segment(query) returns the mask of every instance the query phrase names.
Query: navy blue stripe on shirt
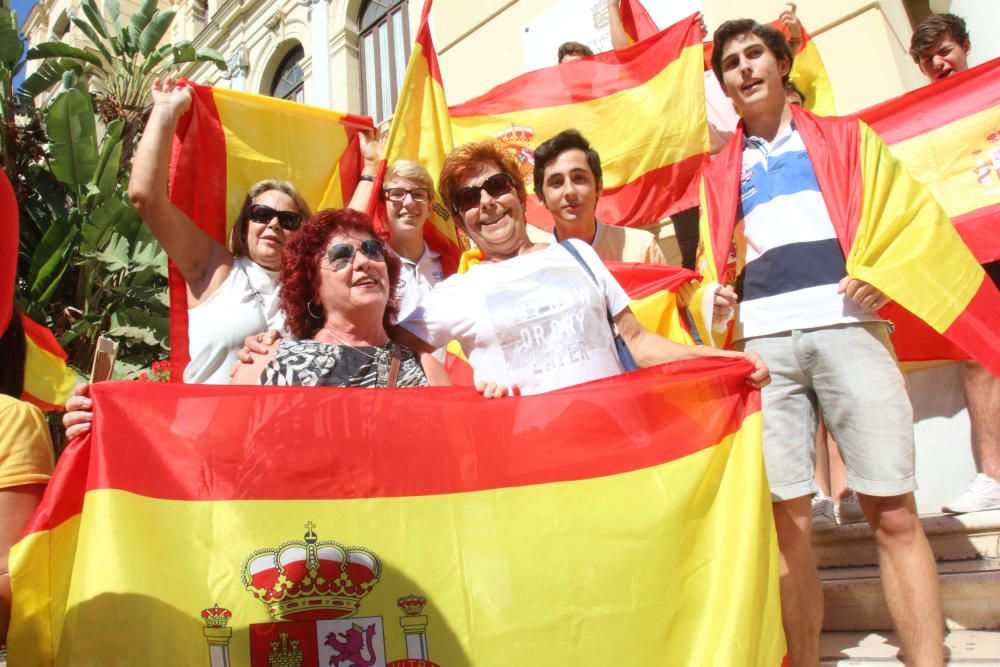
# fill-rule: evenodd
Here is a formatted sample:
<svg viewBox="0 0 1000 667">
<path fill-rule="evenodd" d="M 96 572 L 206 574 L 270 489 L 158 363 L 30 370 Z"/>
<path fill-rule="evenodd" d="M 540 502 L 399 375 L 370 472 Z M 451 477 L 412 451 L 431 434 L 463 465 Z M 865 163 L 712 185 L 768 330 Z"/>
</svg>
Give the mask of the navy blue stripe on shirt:
<svg viewBox="0 0 1000 667">
<path fill-rule="evenodd" d="M 749 178 L 744 176 L 741 183 L 741 202 L 743 215 L 747 217 L 755 207 L 768 202 L 780 196 L 798 193 L 804 191 L 821 191 L 806 152 L 802 151 L 791 151 L 768 157 L 766 164 L 762 161 L 749 169 Z"/>
<path fill-rule="evenodd" d="M 807 288 L 838 283 L 846 274 L 845 260 L 837 238 L 789 244 L 771 249 L 746 265 L 743 278 L 743 301 L 773 296 Z"/>
</svg>

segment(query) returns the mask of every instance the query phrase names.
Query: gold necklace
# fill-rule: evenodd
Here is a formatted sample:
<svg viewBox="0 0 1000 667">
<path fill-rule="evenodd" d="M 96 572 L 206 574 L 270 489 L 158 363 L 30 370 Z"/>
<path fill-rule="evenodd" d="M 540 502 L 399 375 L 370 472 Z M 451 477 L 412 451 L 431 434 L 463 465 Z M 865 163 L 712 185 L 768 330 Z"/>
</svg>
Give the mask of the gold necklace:
<svg viewBox="0 0 1000 667">
<path fill-rule="evenodd" d="M 376 356 L 367 353 L 343 340 L 328 326 L 324 326 L 323 330 L 327 331 L 339 344 L 344 345 L 354 350 L 360 354 L 369 358 L 375 361 Z M 382 346 L 377 345 L 373 345 L 374 348 L 382 349 Z M 389 344 L 388 340 L 385 344 Z"/>
</svg>

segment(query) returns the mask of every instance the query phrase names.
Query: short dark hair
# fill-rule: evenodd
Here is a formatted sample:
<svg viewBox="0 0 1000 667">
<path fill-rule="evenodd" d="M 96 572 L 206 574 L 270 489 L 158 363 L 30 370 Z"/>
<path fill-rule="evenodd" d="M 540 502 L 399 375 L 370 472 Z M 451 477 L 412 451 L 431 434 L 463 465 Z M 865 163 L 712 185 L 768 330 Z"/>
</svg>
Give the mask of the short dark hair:
<svg viewBox="0 0 1000 667">
<path fill-rule="evenodd" d="M 559 46 L 557 54 L 557 62 L 561 63 L 564 58 L 568 55 L 577 55 L 586 57 L 593 56 L 594 52 L 587 46 L 581 43 L 573 41 L 568 41 Z"/>
<path fill-rule="evenodd" d="M 947 13 L 943 14 L 933 14 L 924 19 L 916 28 L 911 38 L 909 53 L 914 62 L 919 65 L 922 54 L 933 47 L 946 36 L 950 36 L 954 41 L 963 46 L 969 40 L 969 36 L 965 21 L 955 14 Z"/>
<path fill-rule="evenodd" d="M 794 57 L 783 33 L 779 30 L 769 25 L 762 25 L 751 19 L 739 19 L 723 22 L 714 33 L 711 60 L 712 69 L 717 79 L 723 87 L 722 64 L 723 51 L 728 42 L 735 38 L 748 33 L 758 35 L 777 60 L 788 60 L 790 73 Z M 783 82 L 788 81 L 788 73 L 783 78 Z"/>
<path fill-rule="evenodd" d="M 563 131 L 539 145 L 534 151 L 534 160 L 533 177 L 535 193 L 544 203 L 543 188 L 545 167 L 565 151 L 575 149 L 583 151 L 596 182 L 602 181 L 602 169 L 599 155 L 591 146 L 588 140 L 576 129 L 568 129 Z"/>
</svg>

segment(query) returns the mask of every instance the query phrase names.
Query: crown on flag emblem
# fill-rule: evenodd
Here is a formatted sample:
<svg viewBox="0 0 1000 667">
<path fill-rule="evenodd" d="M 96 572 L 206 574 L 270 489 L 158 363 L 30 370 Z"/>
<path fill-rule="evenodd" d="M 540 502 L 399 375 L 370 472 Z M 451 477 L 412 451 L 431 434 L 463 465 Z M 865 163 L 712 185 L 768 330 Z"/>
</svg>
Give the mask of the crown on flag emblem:
<svg viewBox="0 0 1000 667">
<path fill-rule="evenodd" d="M 275 620 L 301 620 L 349 617 L 360 609 L 361 601 L 379 581 L 382 567 L 379 557 L 371 551 L 362 547 L 348 547 L 333 541 L 319 541 L 313 523 L 308 522 L 303 540 L 287 542 L 275 548 L 258 550 L 247 557 L 242 568 L 242 580 L 248 591 L 269 607 L 271 615 Z"/>
<path fill-rule="evenodd" d="M 401 610 L 408 616 L 417 616 L 421 614 L 426 603 L 426 598 L 414 595 L 409 595 L 398 599 L 397 603 Z"/>
<path fill-rule="evenodd" d="M 511 126 L 497 133 L 497 138 L 505 150 L 513 155 L 524 178 L 530 183 L 533 177 L 534 159 L 533 151 L 529 147 L 535 136 L 535 131 L 530 127 Z"/>
<path fill-rule="evenodd" d="M 220 607 L 217 602 L 213 607 L 202 610 L 201 615 L 206 626 L 210 628 L 223 628 L 227 626 L 232 614 L 230 610 Z"/>
</svg>

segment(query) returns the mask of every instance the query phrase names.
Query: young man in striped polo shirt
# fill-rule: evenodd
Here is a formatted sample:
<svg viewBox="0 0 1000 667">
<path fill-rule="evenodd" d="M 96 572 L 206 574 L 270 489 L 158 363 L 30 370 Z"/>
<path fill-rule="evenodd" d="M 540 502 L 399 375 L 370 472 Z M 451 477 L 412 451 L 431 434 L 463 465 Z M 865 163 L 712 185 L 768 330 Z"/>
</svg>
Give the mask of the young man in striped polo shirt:
<svg viewBox="0 0 1000 667">
<path fill-rule="evenodd" d="M 814 481 L 815 432 L 819 405 L 848 465 L 848 486 L 856 491 L 877 542 L 885 596 L 909 665 L 943 664 L 943 626 L 935 563 L 915 510 L 912 412 L 902 376 L 889 343 L 887 325 L 876 313 L 889 299 L 870 284 L 846 276 L 845 257 L 819 185 L 815 169 L 786 100 L 784 85 L 791 67 L 792 55 L 781 32 L 749 20 L 725 22 L 715 33 L 713 69 L 743 120 L 743 130 L 732 141 L 742 141 L 742 164 L 733 248 L 740 271 L 735 290 L 725 286 L 715 292 L 716 313 L 722 321 L 735 313 L 734 341 L 762 355 L 771 369 L 773 383 L 762 391 L 764 453 L 780 550 L 782 611 L 791 665 L 818 665 L 824 595 L 810 545 L 811 497 L 818 489 Z M 831 144 L 810 149 L 819 152 L 858 149 Z M 731 222 L 709 219 L 710 233 Z M 704 178 L 721 178 L 717 169 Z"/>
</svg>

